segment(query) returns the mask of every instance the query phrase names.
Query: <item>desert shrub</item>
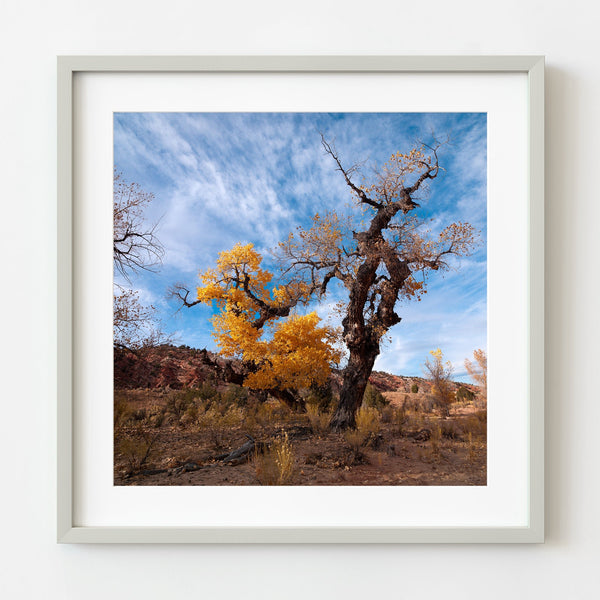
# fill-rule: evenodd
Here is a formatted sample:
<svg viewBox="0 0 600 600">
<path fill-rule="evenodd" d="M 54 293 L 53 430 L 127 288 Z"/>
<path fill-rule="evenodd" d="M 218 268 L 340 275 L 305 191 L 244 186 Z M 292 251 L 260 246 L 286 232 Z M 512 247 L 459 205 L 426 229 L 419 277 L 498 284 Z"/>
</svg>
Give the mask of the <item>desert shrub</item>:
<svg viewBox="0 0 600 600">
<path fill-rule="evenodd" d="M 487 398 L 486 396 L 481 394 L 477 394 L 473 403 L 474 406 L 481 411 L 485 411 L 487 408 Z"/>
<path fill-rule="evenodd" d="M 468 456 L 468 460 L 472 465 L 476 461 L 477 455 L 476 446 L 473 440 L 472 432 L 468 431 L 467 442 Z"/>
<path fill-rule="evenodd" d="M 149 432 L 139 427 L 135 432 L 129 434 L 121 439 L 117 446 L 117 451 L 125 460 L 129 468 L 129 472 L 132 473 L 139 471 L 149 458 L 153 447 L 158 437 L 158 433 L 154 432 Z"/>
<path fill-rule="evenodd" d="M 230 406 L 228 410 L 222 415 L 221 420 L 221 426 L 224 428 L 231 428 L 238 427 L 244 419 L 244 415 L 242 409 L 236 406 Z"/>
<path fill-rule="evenodd" d="M 254 437 L 259 425 L 256 416 L 256 410 L 250 409 L 251 410 L 246 409 L 244 415 L 243 419 L 240 425 L 242 431 L 249 434 Z"/>
<path fill-rule="evenodd" d="M 114 401 L 114 413 L 113 411 L 114 426 L 117 427 L 121 426 L 128 422 L 131 418 L 132 412 L 126 399 L 124 396 L 115 394 Z"/>
<path fill-rule="evenodd" d="M 403 429 L 414 431 L 420 430 L 424 428 L 426 423 L 425 419 L 423 415 L 417 412 L 417 413 L 408 414 L 404 420 L 404 425 Z"/>
<path fill-rule="evenodd" d="M 361 448 L 366 440 L 366 436 L 361 432 L 357 429 L 350 429 L 344 432 L 344 438 L 351 448 L 355 453 L 359 453 Z"/>
<path fill-rule="evenodd" d="M 259 405 L 256 411 L 256 419 L 258 423 L 262 426 L 267 426 L 275 421 L 274 413 L 275 415 L 275 405 L 271 402 L 264 402 Z"/>
<path fill-rule="evenodd" d="M 207 433 L 212 444 L 218 448 L 222 447 L 225 434 L 242 423 L 244 416 L 241 410 L 234 406 L 231 407 L 223 413 L 216 407 L 212 406 L 203 412 L 199 413 L 197 417 L 197 422 L 199 429 Z"/>
<path fill-rule="evenodd" d="M 456 400 L 460 402 L 472 402 L 475 396 L 473 392 L 464 386 L 460 386 L 456 393 Z"/>
<path fill-rule="evenodd" d="M 331 417 L 331 413 L 327 412 L 321 412 L 317 404 L 307 404 L 307 414 L 312 429 L 315 434 L 321 435 L 327 431 Z"/>
<path fill-rule="evenodd" d="M 414 394 L 418 393 L 419 389 L 419 387 L 417 383 L 413 383 L 411 387 L 411 392 Z"/>
<path fill-rule="evenodd" d="M 193 424 L 197 421 L 198 415 L 198 408 L 195 403 L 189 405 L 181 419 L 181 424 L 185 426 Z"/>
<path fill-rule="evenodd" d="M 315 406 L 319 412 L 323 413 L 331 411 L 334 407 L 335 403 L 333 392 L 331 385 L 328 381 L 326 384 L 320 386 L 316 385 L 312 386 L 305 400 L 306 404 Z"/>
<path fill-rule="evenodd" d="M 240 407 L 246 406 L 248 399 L 248 390 L 245 388 L 232 384 L 231 384 L 221 396 L 221 403 L 227 408 L 233 405 Z"/>
<path fill-rule="evenodd" d="M 405 395 L 402 405 L 402 408 L 406 414 L 410 412 L 417 413 L 421 412 L 421 399 L 417 397 L 412 398 L 407 395 Z"/>
<path fill-rule="evenodd" d="M 441 429 L 439 423 L 431 427 L 431 435 L 429 441 L 429 457 L 435 460 L 439 459 L 441 456 L 441 451 L 440 447 L 442 435 Z"/>
<path fill-rule="evenodd" d="M 475 413 L 463 420 L 463 428 L 467 434 L 470 433 L 476 436 L 486 435 L 487 431 L 487 411 L 479 411 Z"/>
<path fill-rule="evenodd" d="M 396 410 L 391 406 L 387 405 L 389 406 L 384 407 L 381 412 L 381 422 L 384 423 L 390 423 L 394 422 Z"/>
<path fill-rule="evenodd" d="M 191 405 L 193 405 L 197 396 L 198 390 L 188 389 L 171 393 L 168 397 L 165 406 L 165 411 L 174 416 L 176 421 L 179 421 Z"/>
<path fill-rule="evenodd" d="M 261 485 L 284 485 L 292 483 L 295 473 L 295 458 L 292 443 L 289 441 L 287 433 L 277 439 L 266 449 L 262 453 L 258 452 L 255 454 L 254 463 L 256 476 Z"/>
<path fill-rule="evenodd" d="M 141 408 L 134 411 L 133 411 L 131 416 L 133 420 L 134 421 L 138 422 L 143 421 L 146 419 L 147 415 L 146 409 L 142 408 Z"/>
<path fill-rule="evenodd" d="M 198 389 L 196 392 L 196 396 L 203 401 L 209 400 L 215 397 L 218 392 L 216 388 L 209 382 L 204 382 Z"/>
<path fill-rule="evenodd" d="M 425 395 L 419 403 L 419 410 L 427 414 L 432 413 L 437 404 L 436 400 L 431 396 Z"/>
<path fill-rule="evenodd" d="M 380 410 L 389 405 L 389 401 L 385 398 L 381 392 L 371 384 L 368 382 L 364 393 L 362 405 L 366 407 L 374 408 Z"/>
<path fill-rule="evenodd" d="M 461 437 L 462 431 L 455 421 L 451 420 L 442 420 L 439 424 L 440 429 L 442 437 L 449 439 L 460 439 Z"/>
<path fill-rule="evenodd" d="M 260 403 L 256 411 L 256 419 L 259 424 L 266 427 L 266 426 L 280 424 L 283 422 L 287 422 L 292 414 L 289 408 L 288 408 L 278 401 L 273 401 L 269 401 Z"/>
<path fill-rule="evenodd" d="M 161 427 L 165 419 L 166 408 L 158 404 L 153 404 L 146 409 L 146 416 L 143 422 L 144 425 L 148 427 L 157 428 Z"/>
<path fill-rule="evenodd" d="M 394 427 L 398 434 L 402 435 L 407 421 L 407 416 L 406 412 L 403 407 L 401 407 L 393 410 L 393 415 L 392 422 Z"/>
<path fill-rule="evenodd" d="M 366 432 L 367 436 L 372 436 L 378 433 L 380 429 L 380 417 L 379 413 L 376 409 L 369 407 L 362 407 L 357 411 L 356 418 L 356 428 L 360 431 Z"/>
</svg>

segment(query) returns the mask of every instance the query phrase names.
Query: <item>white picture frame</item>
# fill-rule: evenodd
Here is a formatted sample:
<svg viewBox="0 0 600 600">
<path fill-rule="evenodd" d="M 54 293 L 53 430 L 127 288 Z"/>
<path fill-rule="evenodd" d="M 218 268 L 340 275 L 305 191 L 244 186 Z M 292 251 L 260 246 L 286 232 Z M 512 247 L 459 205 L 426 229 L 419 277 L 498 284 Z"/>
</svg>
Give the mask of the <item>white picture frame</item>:
<svg viewBox="0 0 600 600">
<path fill-rule="evenodd" d="M 438 543 L 542 543 L 544 538 L 544 70 L 544 58 L 538 56 L 142 56 L 60 56 L 58 60 L 58 373 L 58 459 L 57 482 L 58 499 L 57 540 L 64 543 Z M 526 144 L 528 190 L 526 212 L 527 279 L 523 301 L 527 311 L 528 331 L 524 332 L 526 341 L 527 403 L 523 425 L 527 431 L 527 464 L 521 465 L 528 474 L 525 497 L 526 524 L 516 526 L 479 525 L 471 526 L 351 525 L 241 525 L 165 526 L 160 524 L 143 526 L 78 524 L 74 517 L 77 477 L 74 458 L 74 412 L 78 399 L 74 393 L 74 383 L 81 374 L 74 365 L 74 355 L 78 351 L 73 323 L 79 300 L 74 283 L 73 258 L 76 253 L 73 216 L 78 200 L 74 192 L 74 180 L 78 176 L 73 144 L 76 122 L 74 115 L 74 80 L 81 73 L 198 73 L 286 73 L 333 73 L 380 74 L 418 73 L 447 75 L 505 73 L 525 75 L 527 79 Z"/>
</svg>

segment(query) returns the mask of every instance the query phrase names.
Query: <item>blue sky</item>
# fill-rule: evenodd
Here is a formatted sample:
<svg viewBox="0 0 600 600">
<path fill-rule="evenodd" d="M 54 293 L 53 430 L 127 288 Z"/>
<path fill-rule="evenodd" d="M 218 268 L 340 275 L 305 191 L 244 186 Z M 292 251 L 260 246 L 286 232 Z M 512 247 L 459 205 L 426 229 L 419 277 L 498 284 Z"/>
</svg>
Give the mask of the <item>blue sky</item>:
<svg viewBox="0 0 600 600">
<path fill-rule="evenodd" d="M 428 292 L 421 301 L 396 306 L 402 321 L 392 329 L 374 368 L 398 374 L 423 376 L 423 364 L 430 350 L 440 347 L 454 366 L 456 379 L 468 380 L 463 363 L 476 348 L 486 348 L 486 278 L 487 118 L 483 113 L 114 113 L 114 163 L 126 181 L 138 183 L 144 191 L 154 193 L 155 199 L 146 212 L 148 223 L 158 223 L 157 235 L 166 249 L 163 263 L 155 273 L 142 272 L 131 277 L 131 286 L 139 291 L 142 302 L 154 305 L 166 331 L 175 335 L 176 343 L 215 350 L 209 320 L 213 309 L 203 305 L 181 310 L 165 296 L 168 287 L 179 281 L 195 289 L 198 273 L 213 265 L 220 251 L 230 249 L 236 242 L 253 243 L 269 263 L 269 251 L 299 225 L 307 226 L 316 212 L 353 210 L 349 189 L 320 145 L 320 134 L 333 141 L 344 166 L 363 163 L 366 176 L 374 165 L 384 163 L 395 151 L 408 151 L 418 140 L 431 141 L 433 131 L 438 139 L 451 138 L 438 154 L 444 171 L 432 184 L 417 213 L 431 220 L 430 227 L 434 232 L 455 221 L 467 221 L 480 231 L 481 243 L 471 256 L 458 260 L 451 271 L 428 276 Z M 344 297 L 341 288 L 334 287 L 330 296 L 314 307 L 323 318 L 336 325 L 331 306 Z"/>
</svg>

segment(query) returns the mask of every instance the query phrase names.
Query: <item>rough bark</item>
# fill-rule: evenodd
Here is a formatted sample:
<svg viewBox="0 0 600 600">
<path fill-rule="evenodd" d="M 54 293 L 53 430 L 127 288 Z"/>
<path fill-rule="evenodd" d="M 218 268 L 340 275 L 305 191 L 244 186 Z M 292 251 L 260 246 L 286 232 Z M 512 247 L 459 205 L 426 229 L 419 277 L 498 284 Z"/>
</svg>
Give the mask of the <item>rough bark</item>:
<svg viewBox="0 0 600 600">
<path fill-rule="evenodd" d="M 351 349 L 348 364 L 343 373 L 343 382 L 338 405 L 330 423 L 330 428 L 339 431 L 355 426 L 355 419 L 356 413 L 362 402 L 366 386 L 376 358 L 379 353 L 379 346 L 365 345 Z"/>
</svg>

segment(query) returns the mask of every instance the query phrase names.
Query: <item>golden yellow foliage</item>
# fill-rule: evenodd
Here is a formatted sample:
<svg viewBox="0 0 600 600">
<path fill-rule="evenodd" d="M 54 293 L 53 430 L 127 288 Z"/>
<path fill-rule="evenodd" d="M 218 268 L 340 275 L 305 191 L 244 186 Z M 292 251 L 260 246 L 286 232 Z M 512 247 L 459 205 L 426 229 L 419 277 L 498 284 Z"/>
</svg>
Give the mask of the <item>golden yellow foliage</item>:
<svg viewBox="0 0 600 600">
<path fill-rule="evenodd" d="M 236 244 L 232 250 L 221 253 L 215 269 L 211 269 L 199 275 L 204 285 L 197 288 L 197 299 L 208 304 L 214 301 L 221 310 L 212 319 L 214 329 L 213 336 L 222 354 L 227 357 L 237 357 L 254 366 L 243 385 L 253 389 L 298 389 L 324 383 L 329 375 L 331 363 L 339 360 L 339 352 L 335 347 L 335 332 L 329 327 L 319 326 L 320 320 L 315 311 L 306 315 L 291 314 L 291 309 L 300 302 L 306 301 L 311 292 L 303 281 L 293 281 L 281 286 L 269 285 L 273 279 L 273 274 L 261 268 L 262 257 L 251 245 Z"/>
</svg>

